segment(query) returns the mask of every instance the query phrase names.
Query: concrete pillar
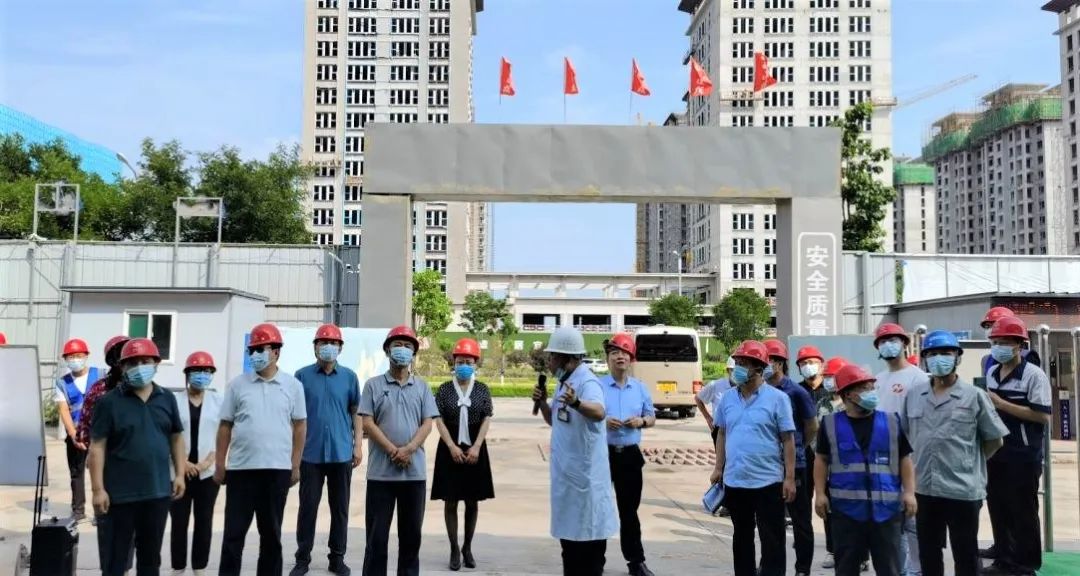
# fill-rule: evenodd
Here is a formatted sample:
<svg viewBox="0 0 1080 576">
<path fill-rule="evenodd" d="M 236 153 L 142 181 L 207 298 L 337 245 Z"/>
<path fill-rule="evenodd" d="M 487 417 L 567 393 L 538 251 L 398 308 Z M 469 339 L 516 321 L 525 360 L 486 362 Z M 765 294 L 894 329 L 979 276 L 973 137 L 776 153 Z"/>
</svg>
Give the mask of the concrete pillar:
<svg viewBox="0 0 1080 576">
<path fill-rule="evenodd" d="M 412 202 L 410 196 L 373 194 L 364 197 L 365 227 L 364 234 L 366 238 L 377 238 L 379 242 L 372 242 L 361 251 L 359 297 L 359 325 L 364 328 L 389 328 L 402 324 L 411 324 L 412 260 Z"/>
<path fill-rule="evenodd" d="M 836 196 L 816 197 L 799 197 L 777 200 L 777 330 L 781 339 L 793 335 L 835 335 L 840 333 L 841 288 L 840 281 L 842 238 L 842 207 L 838 189 Z"/>
</svg>

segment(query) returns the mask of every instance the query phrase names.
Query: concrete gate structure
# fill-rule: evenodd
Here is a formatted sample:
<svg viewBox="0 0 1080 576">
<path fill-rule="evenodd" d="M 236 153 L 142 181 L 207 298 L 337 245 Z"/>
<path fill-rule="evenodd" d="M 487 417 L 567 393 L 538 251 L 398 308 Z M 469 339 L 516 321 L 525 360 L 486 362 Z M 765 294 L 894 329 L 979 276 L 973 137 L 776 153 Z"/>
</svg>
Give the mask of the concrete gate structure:
<svg viewBox="0 0 1080 576">
<path fill-rule="evenodd" d="M 456 202 L 777 203 L 777 326 L 779 335 L 832 335 L 840 332 L 841 168 L 841 132 L 835 128 L 735 128 L 544 125 L 424 124 L 373 124 L 366 133 L 363 242 L 359 294 L 360 326 L 387 327 L 411 321 L 412 201 Z M 538 239 L 562 233 L 558 230 L 534 230 Z M 540 242 L 535 249 L 544 251 L 546 243 Z"/>
</svg>

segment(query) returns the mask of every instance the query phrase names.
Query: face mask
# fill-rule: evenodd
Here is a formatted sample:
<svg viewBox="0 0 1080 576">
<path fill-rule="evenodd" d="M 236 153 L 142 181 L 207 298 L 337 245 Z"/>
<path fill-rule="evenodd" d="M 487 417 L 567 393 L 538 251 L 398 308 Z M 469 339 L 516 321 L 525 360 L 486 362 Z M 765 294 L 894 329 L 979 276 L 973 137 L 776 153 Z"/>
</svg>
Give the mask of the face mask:
<svg viewBox="0 0 1080 576">
<path fill-rule="evenodd" d="M 86 365 L 87 361 L 85 358 L 81 358 L 77 359 L 73 359 L 66 362 L 68 369 L 72 372 L 78 372 L 82 370 Z"/>
<path fill-rule="evenodd" d="M 731 380 L 735 385 L 740 386 L 745 385 L 749 379 L 749 369 L 742 366 L 737 366 L 733 369 Z"/>
<path fill-rule="evenodd" d="M 205 390 L 209 387 L 213 379 L 213 374 L 209 372 L 191 372 L 188 376 L 188 382 L 194 389 Z"/>
<path fill-rule="evenodd" d="M 800 372 L 804 378 L 808 379 L 812 379 L 816 377 L 820 372 L 820 364 L 808 363 L 800 367 Z"/>
<path fill-rule="evenodd" d="M 940 377 L 947 376 L 952 373 L 955 368 L 956 362 L 956 357 L 949 355 L 929 356 L 926 361 L 928 369 L 933 376 Z"/>
<path fill-rule="evenodd" d="M 141 364 L 127 369 L 125 372 L 125 379 L 130 386 L 137 389 L 145 387 L 151 383 L 156 372 L 156 366 L 152 364 Z"/>
<path fill-rule="evenodd" d="M 463 382 L 468 381 L 473 377 L 475 370 L 473 366 L 466 364 L 461 364 L 456 366 L 454 372 L 455 376 L 458 380 Z"/>
<path fill-rule="evenodd" d="M 996 362 L 1000 364 L 1004 364 L 1009 362 L 1015 358 L 1015 353 L 1013 347 L 1008 345 L 993 345 L 991 348 L 991 355 Z"/>
<path fill-rule="evenodd" d="M 412 362 L 414 353 L 413 353 L 412 349 L 404 346 L 399 346 L 390 349 L 389 355 L 392 363 L 398 367 L 402 367 L 409 366 Z"/>
<path fill-rule="evenodd" d="M 254 352 L 250 353 L 250 361 L 253 368 L 256 372 L 264 370 L 270 363 L 270 350 L 265 350 L 260 352 Z"/>
<path fill-rule="evenodd" d="M 879 397 L 876 390 L 870 390 L 859 393 L 856 403 L 862 408 L 868 411 L 873 411 L 877 406 L 879 401 Z"/>
<path fill-rule="evenodd" d="M 835 381 L 834 377 L 825 377 L 823 381 L 823 385 L 826 390 L 830 392 L 835 392 L 836 388 Z"/>
<path fill-rule="evenodd" d="M 317 355 L 319 359 L 324 362 L 335 362 L 340 352 L 339 346 L 332 344 L 324 344 L 318 348 Z"/>
<path fill-rule="evenodd" d="M 763 373 L 763 377 L 766 381 L 770 379 L 775 375 L 775 371 L 772 364 L 768 364 L 765 368 Z"/>
<path fill-rule="evenodd" d="M 893 359 L 899 357 L 902 351 L 902 344 L 894 340 L 890 340 L 881 343 L 878 348 L 880 356 L 885 359 Z"/>
</svg>

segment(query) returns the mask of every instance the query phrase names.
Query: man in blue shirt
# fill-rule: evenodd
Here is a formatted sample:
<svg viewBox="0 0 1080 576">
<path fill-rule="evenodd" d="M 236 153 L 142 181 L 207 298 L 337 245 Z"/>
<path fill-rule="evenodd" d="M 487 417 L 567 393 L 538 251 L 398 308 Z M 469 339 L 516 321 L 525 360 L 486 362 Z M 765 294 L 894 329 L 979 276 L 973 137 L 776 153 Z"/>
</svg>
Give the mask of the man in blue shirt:
<svg viewBox="0 0 1080 576">
<path fill-rule="evenodd" d="M 360 390 L 357 376 L 352 370 L 336 363 L 343 344 L 341 330 L 335 324 L 324 324 L 316 332 L 313 344 L 316 362 L 297 371 L 294 376 L 303 384 L 307 415 L 307 431 L 300 469 L 300 498 L 296 534 L 297 541 L 296 564 L 289 576 L 301 576 L 308 572 L 314 540 L 317 516 L 324 483 L 327 487 L 331 521 L 329 537 L 329 571 L 339 576 L 348 576 L 352 570 L 343 562 L 346 548 L 352 470 L 362 462 L 362 425 L 357 410 L 360 403 Z"/>
<path fill-rule="evenodd" d="M 584 339 L 580 332 L 571 327 L 561 327 L 552 334 L 547 347 L 547 366 L 558 382 L 554 399 L 550 403 L 544 402 L 547 390 L 535 389 L 533 396 L 545 421 L 552 427 L 550 454 L 550 483 L 551 535 L 560 540 L 564 574 L 583 576 L 602 576 L 605 564 L 606 542 L 618 529 L 615 507 L 611 497 L 611 480 L 606 446 L 604 393 L 597 378 L 582 360 L 586 353 Z"/>
<path fill-rule="evenodd" d="M 643 382 L 627 375 L 636 353 L 635 342 L 630 334 L 620 333 L 604 344 L 610 373 L 601 379 L 600 384 L 604 391 L 607 422 L 607 435 L 609 466 L 615 492 L 620 521 L 620 544 L 631 576 L 654 576 L 646 565 L 641 536 L 641 529 L 638 513 L 643 485 L 642 470 L 645 462 L 639 447 L 642 429 L 655 425 L 655 410 L 649 393 Z"/>
<path fill-rule="evenodd" d="M 814 535 L 812 523 L 812 501 L 813 485 L 811 473 L 808 473 L 805 446 L 816 437 L 818 425 L 817 411 L 810 393 L 803 387 L 794 383 L 786 374 L 788 362 L 788 354 L 786 346 L 782 341 L 775 339 L 763 341 L 769 354 L 770 365 L 766 367 L 764 377 L 768 383 L 783 392 L 790 398 L 793 417 L 796 426 L 795 435 L 796 461 L 795 465 L 796 497 L 787 507 L 788 513 L 792 520 L 794 547 L 796 556 L 795 569 L 796 576 L 807 576 L 810 572 L 813 558 L 814 544 Z"/>
<path fill-rule="evenodd" d="M 755 524 L 762 543 L 761 576 L 782 576 L 786 569 L 784 518 L 784 502 L 794 501 L 796 490 L 794 433 L 796 428 L 789 398 L 781 391 L 765 383 L 763 375 L 770 361 L 764 343 L 746 340 L 732 354 L 736 361 L 731 381 L 736 388 L 722 396 L 713 418 L 718 430 L 716 445 L 716 464 L 711 476 L 712 483 L 724 482 L 725 488 L 725 505 L 729 510 L 734 529 L 732 540 L 735 576 L 753 576 L 757 574 L 754 534 Z"/>
</svg>

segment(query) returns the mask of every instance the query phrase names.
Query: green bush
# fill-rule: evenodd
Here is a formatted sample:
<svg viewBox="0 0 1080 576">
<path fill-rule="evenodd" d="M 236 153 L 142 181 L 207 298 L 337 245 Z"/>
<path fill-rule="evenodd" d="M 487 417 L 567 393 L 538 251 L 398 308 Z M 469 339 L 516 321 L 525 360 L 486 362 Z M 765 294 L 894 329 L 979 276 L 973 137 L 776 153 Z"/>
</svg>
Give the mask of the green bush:
<svg viewBox="0 0 1080 576">
<path fill-rule="evenodd" d="M 706 383 L 713 380 L 726 376 L 726 364 L 723 362 L 713 362 L 707 361 L 702 363 L 702 371 L 703 379 Z"/>
<path fill-rule="evenodd" d="M 42 415 L 44 423 L 48 426 L 54 426 L 58 424 L 59 420 L 59 414 L 57 404 L 49 393 L 42 401 Z"/>
</svg>

